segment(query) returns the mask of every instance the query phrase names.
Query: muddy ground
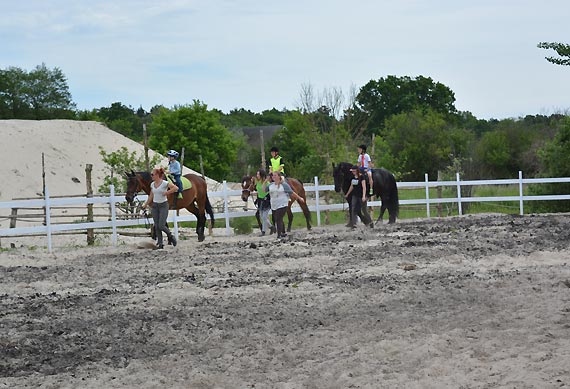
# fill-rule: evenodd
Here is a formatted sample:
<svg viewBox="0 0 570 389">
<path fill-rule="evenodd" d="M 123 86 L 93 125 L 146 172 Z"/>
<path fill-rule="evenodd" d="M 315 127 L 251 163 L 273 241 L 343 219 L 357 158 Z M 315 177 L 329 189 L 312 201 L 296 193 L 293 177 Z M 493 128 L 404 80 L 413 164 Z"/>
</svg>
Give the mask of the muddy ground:
<svg viewBox="0 0 570 389">
<path fill-rule="evenodd" d="M 125 387 L 148 388 L 555 388 L 570 387 L 570 214 L 529 216 L 484 215 L 402 222 L 370 230 L 362 228 L 352 231 L 337 225 L 292 232 L 289 241 L 277 242 L 274 236 L 209 237 L 201 244 L 193 238 L 161 251 L 135 249 L 133 245 L 61 250 L 52 255 L 23 249 L 0 252 L 0 388 L 108 388 Z"/>
</svg>

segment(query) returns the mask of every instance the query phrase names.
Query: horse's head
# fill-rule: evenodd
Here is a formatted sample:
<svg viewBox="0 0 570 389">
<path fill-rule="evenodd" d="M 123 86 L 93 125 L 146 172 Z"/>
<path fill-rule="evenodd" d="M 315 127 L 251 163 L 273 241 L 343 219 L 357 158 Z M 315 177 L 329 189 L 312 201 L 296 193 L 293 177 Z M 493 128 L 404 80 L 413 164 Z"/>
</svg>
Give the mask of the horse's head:
<svg viewBox="0 0 570 389">
<path fill-rule="evenodd" d="M 352 177 L 350 170 L 351 164 L 344 162 L 342 162 L 337 165 L 333 164 L 333 175 L 335 191 L 338 193 L 342 191 L 345 192 L 348 190 L 349 182 Z"/>
<path fill-rule="evenodd" d="M 339 193 L 342 189 L 343 177 L 344 179 L 343 174 L 341 170 L 341 166 L 339 165 L 335 165 L 334 163 L 332 164 L 333 168 L 333 172 L 334 186 L 335 192 Z"/>
<path fill-rule="evenodd" d="M 140 180 L 135 172 L 131 170 L 131 173 L 127 172 L 125 173 L 127 178 L 127 189 L 125 197 L 126 200 L 131 206 L 133 202 L 136 194 L 138 192 L 142 189 L 140 184 Z"/>
<path fill-rule="evenodd" d="M 242 179 L 241 183 L 242 189 L 242 193 L 241 197 L 244 202 L 247 202 L 250 195 L 252 191 L 254 191 L 255 187 L 255 183 L 252 177 L 253 176 L 244 176 Z"/>
</svg>

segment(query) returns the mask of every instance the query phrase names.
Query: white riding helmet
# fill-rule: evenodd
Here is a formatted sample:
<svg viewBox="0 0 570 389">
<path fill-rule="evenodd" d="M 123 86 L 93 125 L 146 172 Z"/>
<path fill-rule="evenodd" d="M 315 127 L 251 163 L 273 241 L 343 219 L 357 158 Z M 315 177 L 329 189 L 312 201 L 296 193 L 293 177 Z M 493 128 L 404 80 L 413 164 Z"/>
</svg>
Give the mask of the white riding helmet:
<svg viewBox="0 0 570 389">
<path fill-rule="evenodd" d="M 178 158 L 179 154 L 178 152 L 174 150 L 170 150 L 169 152 L 168 150 L 167 156 L 171 157 Z"/>
</svg>

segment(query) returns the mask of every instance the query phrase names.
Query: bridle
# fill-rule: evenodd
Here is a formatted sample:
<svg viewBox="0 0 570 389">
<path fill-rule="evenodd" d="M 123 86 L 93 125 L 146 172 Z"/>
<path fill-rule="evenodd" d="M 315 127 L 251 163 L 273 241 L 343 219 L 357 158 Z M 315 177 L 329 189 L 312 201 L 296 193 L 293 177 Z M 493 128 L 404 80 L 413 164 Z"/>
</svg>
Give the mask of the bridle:
<svg viewBox="0 0 570 389">
<path fill-rule="evenodd" d="M 254 180 L 252 176 L 250 179 L 250 184 L 246 187 L 244 187 L 245 181 L 242 182 L 242 193 L 246 192 L 248 195 L 249 196 L 254 189 L 253 190 L 254 184 Z"/>
</svg>

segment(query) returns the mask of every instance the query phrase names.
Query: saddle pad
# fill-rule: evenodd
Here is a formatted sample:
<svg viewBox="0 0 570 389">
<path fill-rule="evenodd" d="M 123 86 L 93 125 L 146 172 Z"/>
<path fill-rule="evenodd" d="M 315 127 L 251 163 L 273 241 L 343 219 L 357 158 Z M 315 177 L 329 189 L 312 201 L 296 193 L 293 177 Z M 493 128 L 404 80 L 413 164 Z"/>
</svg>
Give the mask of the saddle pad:
<svg viewBox="0 0 570 389">
<path fill-rule="evenodd" d="M 190 180 L 189 180 L 185 177 L 181 176 L 180 178 L 182 183 L 182 191 L 192 188 L 192 184 Z M 174 181 L 172 176 L 171 175 L 167 175 L 168 181 L 171 183 L 176 184 Z M 179 196 L 180 199 L 182 197 L 182 193 L 180 193 Z"/>
</svg>

